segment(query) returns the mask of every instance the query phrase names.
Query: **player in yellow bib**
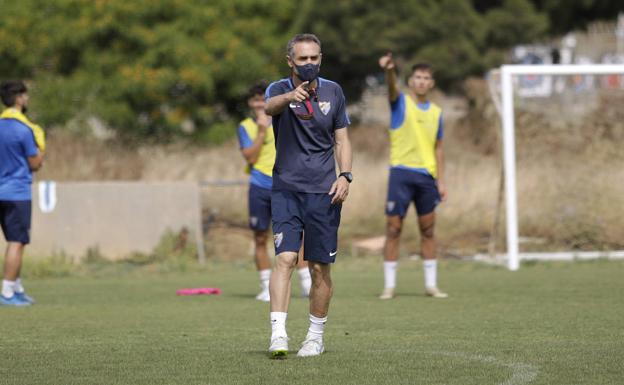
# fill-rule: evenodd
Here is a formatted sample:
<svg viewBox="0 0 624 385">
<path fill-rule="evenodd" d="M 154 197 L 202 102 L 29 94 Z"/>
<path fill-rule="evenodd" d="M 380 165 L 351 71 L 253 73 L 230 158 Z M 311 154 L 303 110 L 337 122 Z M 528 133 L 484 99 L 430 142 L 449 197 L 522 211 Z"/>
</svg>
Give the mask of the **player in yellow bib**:
<svg viewBox="0 0 624 385">
<path fill-rule="evenodd" d="M 432 66 L 424 63 L 414 65 L 408 80 L 408 93 L 403 93 L 398 88 L 394 61 L 390 53 L 379 58 L 379 65 L 385 72 L 391 108 L 390 143 L 390 173 L 386 206 L 387 223 L 386 240 L 384 251 L 384 289 L 380 299 L 390 299 L 394 297 L 398 264 L 399 244 L 404 218 L 411 202 L 414 202 L 418 216 L 425 281 L 425 294 L 435 298 L 447 298 L 447 294 L 440 291 L 437 285 L 437 272 L 436 245 L 434 236 L 435 214 L 435 207 L 447 197 L 444 179 L 444 155 L 442 146 L 443 130 L 442 110 L 428 99 L 428 95 L 435 85 Z"/>
<path fill-rule="evenodd" d="M 238 136 L 241 152 L 247 164 L 246 172 L 250 174 L 250 181 L 248 198 L 249 210 L 249 225 L 254 233 L 256 267 L 259 273 L 261 285 L 261 291 L 255 298 L 266 302 L 270 301 L 269 282 L 271 271 L 271 265 L 267 251 L 268 230 L 271 222 L 271 201 L 272 175 L 276 154 L 274 133 L 271 124 L 271 119 L 264 111 L 265 102 L 264 95 L 267 84 L 259 83 L 250 88 L 247 98 L 247 103 L 252 116 L 240 122 L 238 129 Z M 306 262 L 301 259 L 298 266 L 302 295 L 308 297 L 311 283 L 310 274 Z"/>
</svg>

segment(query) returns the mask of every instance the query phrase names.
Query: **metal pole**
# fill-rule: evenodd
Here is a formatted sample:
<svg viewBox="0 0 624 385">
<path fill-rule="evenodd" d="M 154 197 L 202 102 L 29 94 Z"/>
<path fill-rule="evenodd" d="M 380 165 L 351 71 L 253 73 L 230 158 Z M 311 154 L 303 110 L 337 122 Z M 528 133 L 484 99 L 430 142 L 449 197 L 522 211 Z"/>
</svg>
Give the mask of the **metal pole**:
<svg viewBox="0 0 624 385">
<path fill-rule="evenodd" d="M 198 184 L 197 193 L 197 204 L 198 210 L 196 224 L 196 233 L 195 235 L 197 252 L 198 262 L 201 266 L 206 264 L 206 254 L 204 245 L 203 230 L 202 206 L 201 193 L 200 189 Z"/>
<path fill-rule="evenodd" d="M 513 93 L 512 77 L 508 67 L 503 65 L 501 73 L 502 99 L 503 141 L 505 184 L 507 239 L 507 248 L 508 268 L 513 271 L 518 270 L 519 266 L 518 243 L 517 202 L 516 181 L 516 168 L 515 145 Z"/>
</svg>

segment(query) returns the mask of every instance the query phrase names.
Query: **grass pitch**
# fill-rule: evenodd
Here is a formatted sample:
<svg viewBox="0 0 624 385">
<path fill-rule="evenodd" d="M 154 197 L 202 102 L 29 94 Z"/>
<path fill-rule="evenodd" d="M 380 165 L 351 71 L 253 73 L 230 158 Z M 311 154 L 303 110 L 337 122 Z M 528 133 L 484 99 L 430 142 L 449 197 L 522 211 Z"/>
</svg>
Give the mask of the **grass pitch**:
<svg viewBox="0 0 624 385">
<path fill-rule="evenodd" d="M 175 273 L 126 272 L 115 275 L 27 280 L 28 288 L 39 303 L 28 309 L 0 308 L 0 384 L 406 384 L 623 384 L 624 376 L 624 262 L 598 262 L 524 265 L 518 272 L 464 262 L 448 262 L 440 264 L 440 286 L 452 296 L 447 300 L 435 300 L 422 296 L 422 272 L 419 261 L 401 261 L 397 299 L 390 301 L 377 300 L 382 283 L 380 261 L 343 258 L 334 268 L 335 292 L 326 333 L 326 353 L 319 357 L 299 359 L 294 356 L 307 330 L 307 300 L 293 296 L 288 323 L 292 352 L 287 360 L 270 360 L 267 353 L 269 333 L 268 305 L 254 300 L 257 289 L 257 274 L 248 265 L 220 264 L 202 271 Z M 224 290 L 221 296 L 175 297 L 176 288 L 218 285 Z M 295 273 L 293 291 L 297 295 L 298 283 Z"/>
</svg>

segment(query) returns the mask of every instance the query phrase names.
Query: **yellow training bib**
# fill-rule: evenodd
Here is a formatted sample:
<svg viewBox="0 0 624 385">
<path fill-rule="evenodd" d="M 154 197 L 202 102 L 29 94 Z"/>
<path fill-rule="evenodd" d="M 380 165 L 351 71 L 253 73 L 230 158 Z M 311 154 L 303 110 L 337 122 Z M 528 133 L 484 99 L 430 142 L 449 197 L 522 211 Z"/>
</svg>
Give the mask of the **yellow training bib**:
<svg viewBox="0 0 624 385">
<path fill-rule="evenodd" d="M 246 169 L 247 174 L 251 171 L 251 167 L 266 175 L 271 177 L 276 155 L 275 142 L 273 127 L 268 127 L 262 147 L 256 163 L 250 166 L 248 165 Z M 248 117 L 239 124 L 242 126 L 251 140 L 255 140 L 258 134 L 258 126 L 254 120 Z"/>
<path fill-rule="evenodd" d="M 27 126 L 32 130 L 37 147 L 44 153 L 46 145 L 45 142 L 45 133 L 43 129 L 38 125 L 32 122 L 20 111 L 14 108 L 8 108 L 3 111 L 0 115 L 0 119 L 13 119 L 17 120 L 21 122 Z"/>
<path fill-rule="evenodd" d="M 421 110 L 409 95 L 405 94 L 405 114 L 403 122 L 399 127 L 390 130 L 390 162 L 391 166 L 403 166 L 411 168 L 419 168 L 426 169 L 435 179 L 437 176 L 437 167 L 435 155 L 435 146 L 438 132 L 441 113 L 441 109 L 432 102 L 426 111 Z"/>
</svg>

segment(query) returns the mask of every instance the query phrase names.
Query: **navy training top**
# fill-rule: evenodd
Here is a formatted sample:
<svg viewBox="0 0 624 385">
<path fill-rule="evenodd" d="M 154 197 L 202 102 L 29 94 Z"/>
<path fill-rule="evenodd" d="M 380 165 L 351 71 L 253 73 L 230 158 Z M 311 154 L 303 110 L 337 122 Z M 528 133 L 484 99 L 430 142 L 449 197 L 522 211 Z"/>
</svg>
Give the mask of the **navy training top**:
<svg viewBox="0 0 624 385">
<path fill-rule="evenodd" d="M 276 159 L 273 171 L 273 189 L 312 193 L 328 193 L 336 177 L 334 154 L 335 136 L 335 130 L 347 127 L 350 123 L 346 110 L 346 101 L 341 87 L 335 82 L 318 77 L 316 92 L 316 97 L 311 96 L 309 100 L 304 102 L 291 102 L 279 115 L 273 116 L 273 126 L 276 144 Z M 291 91 L 295 88 L 290 77 L 269 84 L 265 94 L 265 100 Z"/>
<path fill-rule="evenodd" d="M 38 150 L 31 129 L 20 121 L 13 119 L 0 119 L 0 201 L 31 201 L 31 195 L 32 173 L 27 158 L 38 155 Z"/>
</svg>

